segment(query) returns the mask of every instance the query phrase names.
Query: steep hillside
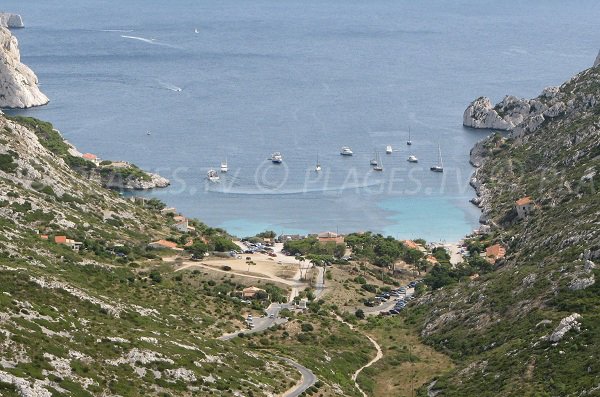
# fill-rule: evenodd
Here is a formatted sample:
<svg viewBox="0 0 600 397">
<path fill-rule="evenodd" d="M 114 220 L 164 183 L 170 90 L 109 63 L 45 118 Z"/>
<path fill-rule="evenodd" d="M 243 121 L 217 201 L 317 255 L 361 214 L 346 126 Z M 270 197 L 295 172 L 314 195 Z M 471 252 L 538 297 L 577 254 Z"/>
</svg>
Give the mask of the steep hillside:
<svg viewBox="0 0 600 397">
<path fill-rule="evenodd" d="M 300 376 L 291 366 L 271 355 L 234 348 L 214 337 L 235 330 L 242 323 L 242 304 L 220 294 L 223 288 L 236 288 L 231 282 L 208 280 L 198 271 L 177 275 L 159 257 L 169 253 L 148 249 L 147 242 L 161 238 L 184 242 L 187 237 L 171 228 L 173 218 L 161 215 L 157 201 L 142 206 L 77 175 L 64 161 L 42 145 L 34 132 L 24 126 L 0 116 L 0 303 L 0 396 L 97 395 L 235 395 L 266 395 L 284 391 Z M 223 233 L 194 222 L 204 241 L 226 237 Z M 64 236 L 81 243 L 79 250 L 55 242 L 55 236 Z"/>
<path fill-rule="evenodd" d="M 490 227 L 490 233 L 469 241 L 473 259 L 464 267 L 431 273 L 428 280 L 432 287 L 444 287 L 423 294 L 419 306 L 410 313 L 410 321 L 421 325 L 421 336 L 426 342 L 450 355 L 460 365 L 448 375 L 441 377 L 429 390 L 430 395 L 459 396 L 473 395 L 488 396 L 584 396 L 600 394 L 600 366 L 597 360 L 600 355 L 600 271 L 596 264 L 600 257 L 600 195 L 597 182 L 600 169 L 600 68 L 592 68 L 579 74 L 559 87 L 546 89 L 540 97 L 530 101 L 510 99 L 511 107 L 497 106 L 493 112 L 518 114 L 507 138 L 497 134 L 478 145 L 473 152 L 472 162 L 480 166 L 472 183 L 480 196 L 476 201 L 483 209 L 483 219 Z M 497 243 L 506 248 L 506 256 L 491 264 L 479 257 L 480 250 Z M 527 196 L 532 200 L 531 212 L 520 218 L 514 202 Z M 490 120 L 489 114 L 479 113 L 486 120 Z"/>
</svg>

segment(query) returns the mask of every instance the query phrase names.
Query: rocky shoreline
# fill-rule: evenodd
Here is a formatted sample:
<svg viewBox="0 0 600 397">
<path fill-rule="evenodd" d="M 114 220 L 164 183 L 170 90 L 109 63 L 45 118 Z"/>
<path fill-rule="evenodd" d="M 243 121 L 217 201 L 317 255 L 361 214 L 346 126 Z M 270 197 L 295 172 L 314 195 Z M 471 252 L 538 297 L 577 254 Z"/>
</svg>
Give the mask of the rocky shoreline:
<svg viewBox="0 0 600 397">
<path fill-rule="evenodd" d="M 565 89 L 576 76 L 559 87 L 546 87 L 536 99 L 524 99 L 508 95 L 500 102 L 493 107 L 488 97 L 479 97 L 469 104 L 463 114 L 463 126 L 478 129 L 487 129 L 508 132 L 508 136 L 518 142 L 524 140 L 526 135 L 536 131 L 548 120 L 567 115 L 573 112 L 575 105 L 573 100 L 565 101 Z M 478 178 L 478 174 L 493 146 L 490 135 L 474 145 L 470 152 L 470 164 L 476 169 L 470 180 L 470 185 L 475 190 L 476 196 L 469 201 L 482 210 L 482 214 L 479 221 L 482 225 L 493 226 L 489 225 L 490 201 L 490 194 L 484 183 Z M 589 107 L 596 106 L 596 98 L 590 95 L 582 99 Z M 595 60 L 593 67 L 600 66 L 600 51 Z"/>
</svg>

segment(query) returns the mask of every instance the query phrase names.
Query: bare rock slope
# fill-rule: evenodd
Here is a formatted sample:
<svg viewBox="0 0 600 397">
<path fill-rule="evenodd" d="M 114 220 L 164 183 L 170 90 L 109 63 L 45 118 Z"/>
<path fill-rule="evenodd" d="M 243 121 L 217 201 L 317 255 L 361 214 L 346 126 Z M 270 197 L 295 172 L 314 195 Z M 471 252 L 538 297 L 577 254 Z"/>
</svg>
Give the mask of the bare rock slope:
<svg viewBox="0 0 600 397">
<path fill-rule="evenodd" d="M 20 54 L 17 40 L 7 28 L 0 26 L 0 107 L 5 108 L 25 108 L 47 104 L 49 100 L 40 90 L 38 86 L 38 78 L 31 69 L 20 61 Z"/>
</svg>

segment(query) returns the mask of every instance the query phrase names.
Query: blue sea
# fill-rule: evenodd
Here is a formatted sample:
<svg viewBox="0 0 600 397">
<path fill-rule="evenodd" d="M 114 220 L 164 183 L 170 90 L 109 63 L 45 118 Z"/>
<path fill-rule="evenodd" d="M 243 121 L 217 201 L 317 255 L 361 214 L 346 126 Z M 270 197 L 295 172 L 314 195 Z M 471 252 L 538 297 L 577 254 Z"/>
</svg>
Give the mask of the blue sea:
<svg viewBox="0 0 600 397">
<path fill-rule="evenodd" d="M 478 226 L 479 211 L 467 201 L 474 193 L 467 184 L 472 171 L 467 158 L 473 143 L 490 133 L 462 128 L 462 113 L 470 101 L 484 94 L 498 102 L 506 93 L 533 98 L 546 86 L 559 84 L 580 70 L 590 67 L 598 50 L 600 4 L 595 1 L 419 1 L 288 0 L 284 1 L 199 0 L 143 1 L 6 0 L 2 10 L 22 14 L 27 28 L 13 31 L 20 41 L 22 60 L 38 74 L 42 89 L 51 99 L 50 105 L 17 112 L 50 121 L 83 152 L 92 152 L 105 159 L 125 159 L 173 180 L 170 188 L 142 193 L 163 200 L 185 214 L 244 237 L 270 228 L 278 233 L 343 232 L 370 230 L 401 238 L 455 241 Z M 226 159 L 230 170 L 217 185 L 206 181 L 206 172 Z M 385 171 L 373 173 L 368 164 L 378 151 Z M 438 160 L 438 144 L 441 149 L 445 173 L 439 174 L 428 171 Z M 274 166 L 267 159 L 273 151 L 283 152 L 284 164 Z M 343 157 L 338 154 L 343 145 L 351 146 L 355 156 Z M 417 165 L 405 161 L 411 153 L 420 158 Z M 320 174 L 313 172 L 317 157 L 323 168 Z M 393 145 L 394 153 L 385 155 L 385 145 Z M 410 128 L 413 146 L 406 145 Z"/>
</svg>

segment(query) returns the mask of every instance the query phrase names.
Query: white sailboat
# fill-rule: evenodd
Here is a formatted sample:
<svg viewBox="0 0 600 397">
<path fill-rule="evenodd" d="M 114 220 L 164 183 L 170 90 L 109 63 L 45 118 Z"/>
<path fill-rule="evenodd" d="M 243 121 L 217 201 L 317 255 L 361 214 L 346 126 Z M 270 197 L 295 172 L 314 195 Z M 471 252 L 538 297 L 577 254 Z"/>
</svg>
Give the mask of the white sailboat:
<svg viewBox="0 0 600 397">
<path fill-rule="evenodd" d="M 411 131 L 409 126 L 409 136 L 407 141 L 407 145 L 412 145 L 411 136 Z"/>
<path fill-rule="evenodd" d="M 383 171 L 383 165 L 379 157 L 379 155 L 380 154 L 376 153 L 376 159 L 377 163 L 373 168 L 374 171 Z"/>
<path fill-rule="evenodd" d="M 315 172 L 320 172 L 321 170 L 321 166 L 319 162 L 319 158 L 317 153 L 317 160 L 315 168 Z"/>
<path fill-rule="evenodd" d="M 221 172 L 223 173 L 227 173 L 228 171 L 228 164 L 227 159 L 223 162 L 221 162 L 220 169 Z"/>
<path fill-rule="evenodd" d="M 434 172 L 443 172 L 443 163 L 440 145 L 438 143 L 438 165 L 437 165 L 430 167 L 430 170 Z"/>
<path fill-rule="evenodd" d="M 378 164 L 377 156 L 377 152 L 375 150 L 374 155 L 374 156 L 370 161 L 370 165 L 373 166 L 377 166 Z"/>
<path fill-rule="evenodd" d="M 207 173 L 207 179 L 211 182 L 219 182 L 220 178 L 218 174 L 214 169 L 210 169 Z"/>
</svg>

